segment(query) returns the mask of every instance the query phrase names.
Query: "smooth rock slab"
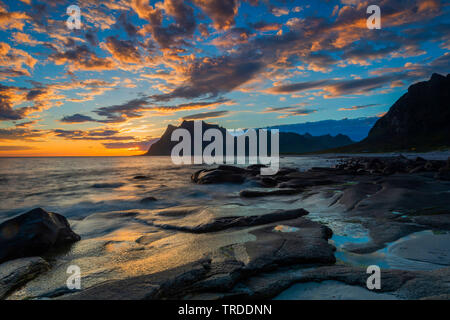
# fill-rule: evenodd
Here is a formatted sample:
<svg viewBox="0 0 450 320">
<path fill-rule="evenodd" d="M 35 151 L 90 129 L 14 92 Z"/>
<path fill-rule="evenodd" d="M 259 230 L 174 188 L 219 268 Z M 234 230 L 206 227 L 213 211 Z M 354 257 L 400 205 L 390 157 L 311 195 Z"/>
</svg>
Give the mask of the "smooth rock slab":
<svg viewBox="0 0 450 320">
<path fill-rule="evenodd" d="M 421 235 L 418 237 L 399 242 L 390 248 L 390 252 L 403 258 L 418 261 L 427 262 L 444 266 L 450 266 L 450 234 L 445 234 L 441 235 Z"/>
<path fill-rule="evenodd" d="M 0 299 L 5 298 L 10 292 L 19 287 L 23 285 L 27 282 L 31 280 L 43 272 L 47 271 L 50 267 L 48 263 L 43 259 L 39 257 L 30 257 L 28 258 L 24 258 L 13 260 L 0 264 Z"/>
<path fill-rule="evenodd" d="M 183 231 L 185 232 L 198 233 L 214 232 L 237 227 L 248 227 L 262 225 L 280 221 L 295 219 L 307 215 L 307 211 L 301 208 L 289 210 L 277 210 L 266 214 L 245 216 L 218 216 L 214 214 L 214 211 L 209 211 L 208 208 L 202 209 L 188 209 L 168 211 L 162 211 L 163 214 L 171 214 L 173 217 L 182 216 L 185 220 L 177 219 L 156 221 L 158 220 L 149 221 L 152 225 L 163 229 Z"/>
<path fill-rule="evenodd" d="M 362 287 L 349 285 L 341 282 L 329 280 L 330 281 L 316 282 L 312 282 L 296 284 L 292 286 L 273 299 L 278 300 L 394 300 L 398 299 L 396 296 L 384 293 L 378 293 L 375 291 L 371 291 Z"/>
</svg>

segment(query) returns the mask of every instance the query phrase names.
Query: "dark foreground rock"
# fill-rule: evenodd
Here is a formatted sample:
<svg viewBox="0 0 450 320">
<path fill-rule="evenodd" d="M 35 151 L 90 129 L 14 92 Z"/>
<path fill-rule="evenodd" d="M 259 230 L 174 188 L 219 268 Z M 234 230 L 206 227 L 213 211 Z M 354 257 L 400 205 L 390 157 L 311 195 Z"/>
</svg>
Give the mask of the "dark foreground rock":
<svg viewBox="0 0 450 320">
<path fill-rule="evenodd" d="M 37 208 L 14 218 L 6 221 L 0 225 L 0 263 L 9 260 L 22 257 L 42 255 L 51 249 L 57 248 L 74 242 L 80 240 L 80 237 L 72 231 L 66 218 L 60 214 L 48 212 L 41 208 Z"/>
<path fill-rule="evenodd" d="M 228 183 L 234 183 L 239 184 L 244 182 L 247 176 L 253 173 L 254 171 L 232 166 L 225 165 L 221 165 L 216 169 L 203 169 L 196 172 L 192 175 L 191 180 L 198 184 L 205 184 Z"/>
<path fill-rule="evenodd" d="M 64 300 L 137 300 L 160 299 L 175 297 L 181 292 L 191 285 L 205 276 L 210 268 L 210 260 L 204 259 L 183 266 L 157 273 L 115 281 L 109 281 L 73 294 L 63 296 L 58 299 Z"/>
<path fill-rule="evenodd" d="M 267 214 L 246 216 L 234 216 L 216 217 L 203 222 L 201 218 L 202 212 L 201 210 L 198 214 L 199 218 L 197 222 L 192 224 L 174 223 L 172 221 L 168 223 L 154 221 L 153 225 L 164 229 L 184 231 L 186 232 L 199 233 L 214 232 L 231 228 L 242 227 L 249 227 L 256 226 L 287 220 L 298 218 L 308 214 L 306 210 L 299 208 L 300 209 L 284 210 L 278 210 Z M 195 212 L 194 214 L 190 220 L 195 217 Z"/>
<path fill-rule="evenodd" d="M 359 157 L 351 158 L 341 161 L 335 168 L 346 171 L 347 173 L 360 174 L 366 174 L 389 175 L 399 173 L 412 173 L 410 174 L 425 172 L 432 172 L 435 174 L 435 178 L 446 180 L 447 175 L 450 170 L 450 160 L 445 161 L 443 160 L 426 160 L 420 157 L 413 159 L 409 159 L 401 155 L 396 157 Z"/>
<path fill-rule="evenodd" d="M 50 266 L 46 261 L 39 257 L 31 257 L 27 258 L 24 258 L 13 260 L 0 264 L 0 299 L 4 298 L 11 292 L 36 277 L 40 274 L 48 270 L 49 270 Z"/>
<path fill-rule="evenodd" d="M 177 299 L 185 297 L 186 295 L 217 290 L 223 292 L 231 290 L 237 282 L 264 271 L 269 271 L 292 263 L 303 264 L 327 265 L 335 262 L 334 253 L 334 247 L 328 243 L 327 239 L 331 236 L 331 229 L 305 218 L 298 218 L 287 221 L 282 225 L 269 224 L 252 231 L 252 234 L 257 238 L 253 241 L 222 247 L 199 260 L 182 266 L 148 275 L 133 277 L 122 280 L 108 281 L 76 293 L 63 296 L 59 299 Z"/>
<path fill-rule="evenodd" d="M 410 271 L 381 269 L 381 288 L 376 290 L 368 290 L 366 284 L 368 276 L 365 268 L 337 265 L 313 268 L 305 268 L 301 266 L 293 266 L 280 268 L 272 272 L 263 272 L 236 282 L 232 289 L 227 291 L 215 291 L 199 292 L 187 294 L 184 298 L 189 299 L 221 300 L 230 299 L 251 300 L 270 299 L 277 296 L 295 284 L 306 284 L 317 283 L 320 289 L 321 284 L 332 280 L 347 286 L 347 290 L 354 288 L 364 289 L 375 294 L 372 298 L 376 298 L 376 293 L 380 294 L 380 299 L 410 299 L 414 300 L 421 299 L 447 299 L 450 291 L 450 283 L 448 279 L 450 267 L 432 271 Z M 329 292 L 324 292 L 322 296 L 326 296 Z M 325 284 L 322 290 L 327 290 Z"/>
</svg>

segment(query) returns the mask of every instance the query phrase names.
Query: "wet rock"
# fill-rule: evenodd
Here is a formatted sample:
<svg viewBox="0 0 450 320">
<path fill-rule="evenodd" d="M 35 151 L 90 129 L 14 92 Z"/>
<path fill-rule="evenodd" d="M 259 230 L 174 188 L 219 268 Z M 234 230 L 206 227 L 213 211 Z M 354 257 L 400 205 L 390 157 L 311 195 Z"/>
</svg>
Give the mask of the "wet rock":
<svg viewBox="0 0 450 320">
<path fill-rule="evenodd" d="M 425 164 L 427 160 L 421 157 L 416 157 L 415 162 Z"/>
<path fill-rule="evenodd" d="M 123 183 L 97 183 L 90 186 L 93 188 L 101 188 L 99 189 L 106 188 L 118 188 L 123 186 L 125 184 Z"/>
<path fill-rule="evenodd" d="M 441 171 L 437 173 L 436 173 L 434 177 L 439 180 L 450 181 L 450 171 L 443 170 Z"/>
<path fill-rule="evenodd" d="M 268 196 L 274 196 L 291 195 L 300 193 L 297 189 L 293 189 L 286 188 L 282 189 L 264 190 L 254 190 L 248 189 L 240 191 L 239 195 L 242 197 L 247 198 L 263 197 Z"/>
<path fill-rule="evenodd" d="M 260 180 L 260 184 L 264 187 L 273 187 L 277 186 L 278 182 L 274 179 L 269 177 L 262 177 Z"/>
<path fill-rule="evenodd" d="M 254 164 L 249 166 L 248 165 L 247 170 L 254 171 L 256 171 L 258 173 L 260 172 L 261 168 L 267 168 L 267 166 L 262 164 Z"/>
<path fill-rule="evenodd" d="M 303 218 L 299 218 L 293 220 L 285 221 L 284 224 L 290 232 L 280 232 L 275 223 L 252 231 L 251 233 L 256 236 L 256 240 L 240 244 L 236 244 L 220 248 L 215 254 L 217 256 L 223 256 L 226 261 L 234 260 L 242 263 L 243 267 L 239 270 L 241 277 L 251 275 L 263 271 L 272 270 L 277 267 L 294 264 L 331 264 L 335 262 L 334 253 L 334 247 L 326 241 L 331 237 L 332 231 L 328 228 L 316 222 Z"/>
<path fill-rule="evenodd" d="M 139 202 L 146 204 L 144 203 L 149 203 L 157 201 L 158 200 L 154 197 L 150 196 L 148 197 L 146 197 L 140 200 L 142 201 Z"/>
<path fill-rule="evenodd" d="M 240 184 L 244 182 L 246 178 L 245 173 L 246 173 L 245 169 L 229 166 L 220 166 L 216 169 L 206 169 L 200 170 L 194 173 L 191 177 L 192 181 L 198 184 L 210 184 L 227 183 L 231 183 Z"/>
<path fill-rule="evenodd" d="M 60 214 L 48 212 L 41 208 L 37 208 L 14 218 L 6 221 L 0 224 L 0 262 L 22 257 L 41 255 L 54 248 L 60 247 L 74 242 L 80 240 L 80 237 L 72 231 L 66 218 Z"/>
<path fill-rule="evenodd" d="M 187 292 L 187 288 L 196 282 L 204 278 L 210 268 L 210 259 L 202 259 L 182 266 L 149 275 L 139 276 L 121 280 L 111 280 L 76 293 L 65 295 L 59 298 L 63 300 L 140 300 L 176 298 Z"/>
<path fill-rule="evenodd" d="M 393 245 L 390 249 L 390 253 L 409 260 L 426 262 L 443 266 L 450 266 L 450 234 L 441 234 L 437 235 L 431 234 L 426 234 L 418 238 L 407 239 Z"/>
<path fill-rule="evenodd" d="M 450 209 L 448 214 L 433 215 L 421 216 L 417 216 L 411 217 L 411 220 L 418 224 L 419 224 L 426 227 L 438 230 L 450 230 Z"/>
<path fill-rule="evenodd" d="M 398 291 L 398 295 L 405 299 L 435 299 L 449 294 L 450 290 L 450 268 L 443 268 L 438 270 L 418 272 L 414 274 L 414 278 L 405 283 Z"/>
<path fill-rule="evenodd" d="M 261 215 L 243 216 L 216 217 L 204 221 L 201 216 L 204 211 L 201 211 L 195 216 L 190 217 L 193 223 L 175 223 L 153 222 L 153 225 L 164 229 L 175 230 L 197 233 L 213 232 L 236 227 L 245 227 L 256 226 L 286 220 L 294 219 L 308 214 L 307 210 L 301 209 L 285 210 L 278 210 L 271 213 Z"/>
<path fill-rule="evenodd" d="M 138 180 L 146 180 L 151 178 L 149 176 L 141 175 L 136 175 L 138 176 L 134 176 L 133 179 Z"/>
<path fill-rule="evenodd" d="M 370 157 L 352 158 L 341 161 L 336 167 L 349 173 L 357 173 L 361 174 L 366 173 L 381 173 L 384 175 L 390 175 L 398 173 L 405 173 L 403 172 L 415 173 L 423 171 L 436 171 L 445 165 L 445 161 L 435 160 L 428 160 L 418 157 L 414 160 L 411 160 L 401 155 L 397 157 L 384 157 L 376 158 Z"/>
<path fill-rule="evenodd" d="M 39 257 L 31 257 L 27 258 L 22 258 L 9 261 L 0 264 L 0 299 L 5 298 L 9 293 L 23 285 L 36 277 L 40 274 L 50 269 L 49 265 L 46 261 Z"/>
<path fill-rule="evenodd" d="M 412 174 L 424 171 L 425 169 L 426 168 L 422 165 L 418 165 L 420 166 L 417 166 L 410 170 L 409 173 Z"/>
<path fill-rule="evenodd" d="M 272 269 L 273 267 L 294 264 L 332 264 L 335 262 L 334 251 L 334 247 L 328 243 L 328 239 L 332 237 L 332 232 L 329 228 L 317 223 L 304 218 L 300 218 L 292 221 L 285 221 L 285 225 L 298 229 L 293 232 L 277 232 L 272 225 L 258 229 L 251 232 L 257 237 L 257 241 L 251 241 L 241 245 L 245 250 L 247 262 L 244 269 L 250 272 Z"/>
</svg>

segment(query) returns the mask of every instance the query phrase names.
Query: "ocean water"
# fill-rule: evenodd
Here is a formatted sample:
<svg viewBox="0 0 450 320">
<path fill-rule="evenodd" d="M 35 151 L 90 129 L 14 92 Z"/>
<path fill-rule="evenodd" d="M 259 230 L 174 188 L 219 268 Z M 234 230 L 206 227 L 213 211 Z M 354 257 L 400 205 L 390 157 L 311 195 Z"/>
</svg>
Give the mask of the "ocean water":
<svg viewBox="0 0 450 320">
<path fill-rule="evenodd" d="M 71 219 L 80 219 L 96 212 L 145 208 L 162 208 L 177 205 L 198 204 L 223 201 L 229 193 L 236 192 L 247 186 L 227 185 L 201 186 L 190 182 L 192 172 L 208 166 L 198 165 L 174 165 L 169 157 L 37 157 L 35 158 L 0 158 L 0 222 L 18 214 L 37 207 L 60 213 Z M 329 167 L 348 155 L 324 155 L 314 156 L 280 157 L 280 167 L 294 167 L 304 171 L 316 166 Z M 412 158 L 418 155 L 431 159 L 447 159 L 449 152 L 406 155 Z M 159 201 L 142 204 L 141 199 L 154 196 Z M 396 154 L 377 154 L 377 156 L 391 156 Z M 135 179 L 136 176 L 145 176 L 145 179 Z"/>
<path fill-rule="evenodd" d="M 221 201 L 228 193 L 240 190 L 243 186 L 229 185 L 201 186 L 190 182 L 190 175 L 196 171 L 207 166 L 199 165 L 174 165 L 169 157 L 44 157 L 42 158 L 0 158 L 0 222 L 13 216 L 36 207 L 60 213 L 71 219 L 80 219 L 96 212 L 142 208 L 162 208 L 177 205 L 197 204 L 214 201 Z M 306 170 L 313 166 L 332 165 L 338 159 L 318 157 L 292 157 L 280 159 L 281 166 L 293 166 Z M 142 204 L 141 200 L 147 197 L 155 197 L 158 201 Z M 145 176 L 136 180 L 137 176 Z"/>
</svg>

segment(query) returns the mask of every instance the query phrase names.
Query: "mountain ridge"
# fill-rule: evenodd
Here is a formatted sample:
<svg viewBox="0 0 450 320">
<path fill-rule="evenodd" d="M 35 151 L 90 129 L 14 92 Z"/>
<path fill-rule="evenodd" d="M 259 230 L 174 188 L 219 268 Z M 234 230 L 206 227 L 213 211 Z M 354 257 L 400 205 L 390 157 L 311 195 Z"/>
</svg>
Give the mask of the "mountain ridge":
<svg viewBox="0 0 450 320">
<path fill-rule="evenodd" d="M 406 151 L 428 151 L 450 148 L 450 73 L 445 76 L 435 73 L 433 73 L 430 79 L 426 81 L 422 81 L 411 85 L 406 93 L 401 96 L 390 108 L 388 112 L 376 122 L 365 139 L 355 144 L 328 150 L 330 152 L 383 152 Z"/>
<path fill-rule="evenodd" d="M 312 152 L 330 148 L 342 146 L 350 144 L 354 142 L 348 136 L 340 134 L 333 136 L 329 135 L 315 136 L 308 134 L 301 135 L 296 133 L 286 132 L 280 132 L 280 154 L 290 154 Z M 173 131 L 178 128 L 187 129 L 191 135 L 191 144 L 193 147 L 194 131 L 194 121 L 184 120 L 178 127 L 169 124 L 160 139 L 160 140 L 152 144 L 144 155 L 145 156 L 164 156 L 171 155 L 172 148 L 180 142 L 177 141 L 171 141 L 171 136 Z M 224 136 L 226 129 L 217 125 L 207 123 L 202 120 L 202 135 L 208 129 L 214 128 L 219 129 Z M 203 143 L 203 150 L 210 142 L 205 140 Z"/>
</svg>

